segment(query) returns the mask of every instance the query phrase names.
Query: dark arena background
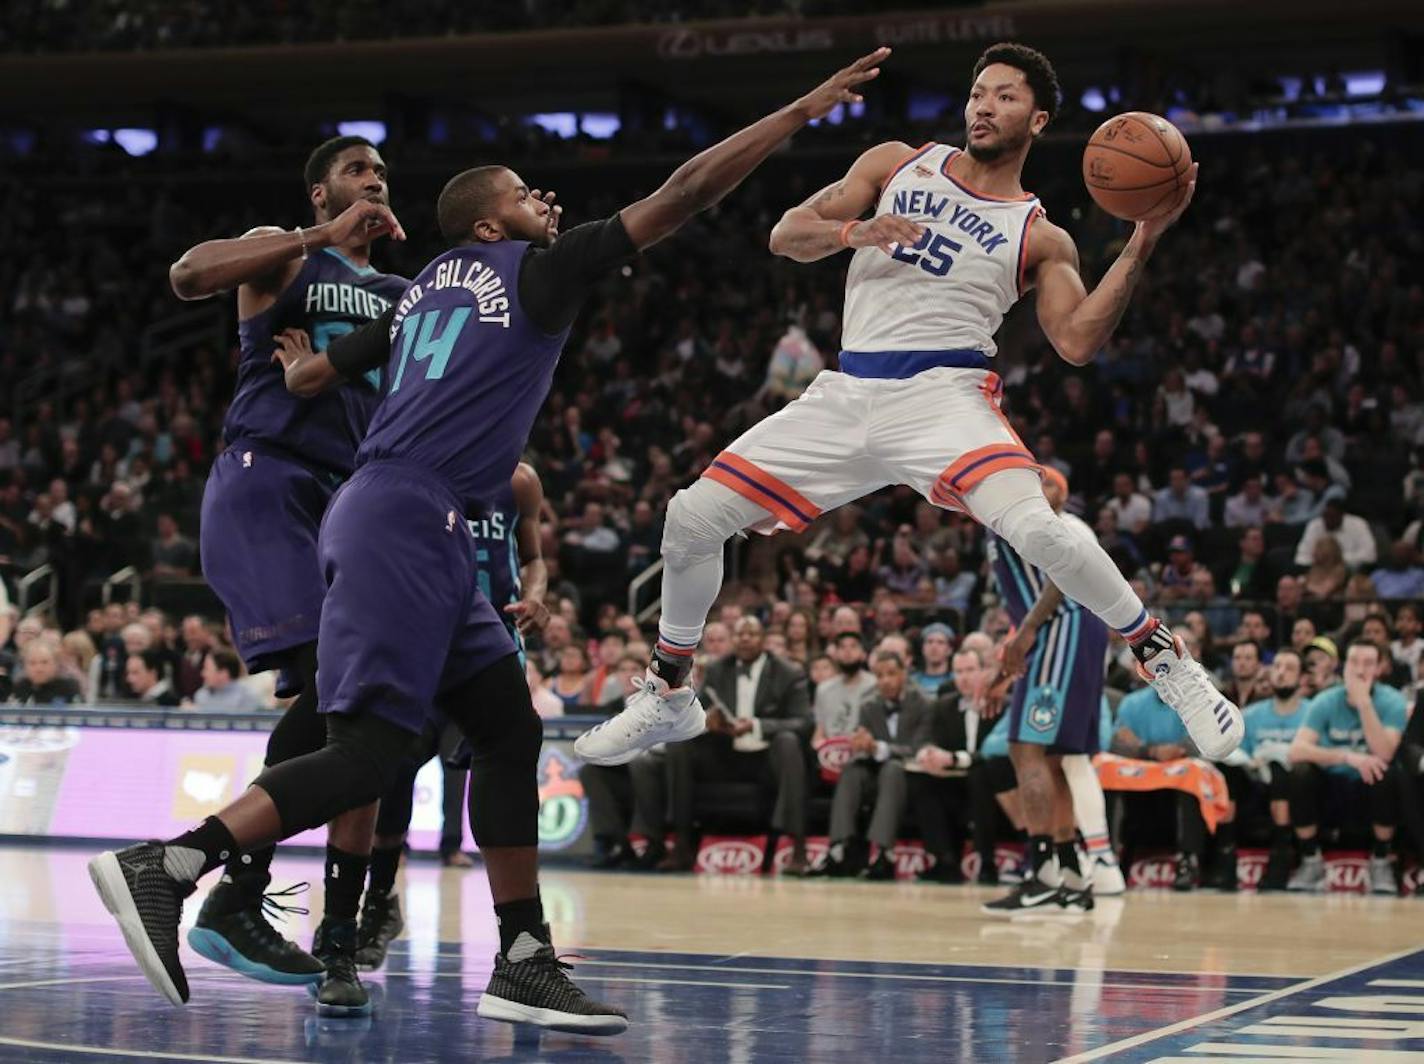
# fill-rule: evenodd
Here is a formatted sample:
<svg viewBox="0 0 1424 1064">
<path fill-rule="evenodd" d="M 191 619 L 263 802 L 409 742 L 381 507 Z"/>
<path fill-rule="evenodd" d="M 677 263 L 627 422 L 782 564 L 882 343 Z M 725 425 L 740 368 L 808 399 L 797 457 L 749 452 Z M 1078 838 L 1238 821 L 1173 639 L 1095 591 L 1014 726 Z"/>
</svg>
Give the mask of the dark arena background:
<svg viewBox="0 0 1424 1064">
<path fill-rule="evenodd" d="M 478 1060 L 715 1064 L 772 1061 L 1424 1061 L 1424 623 L 1424 4 L 1314 0 L 1021 0 L 884 5 L 833 0 L 512 0 L 8 0 L 0 20 L 0 1061 L 419 1062 Z M 607 1039 L 486 1020 L 475 1012 L 501 947 L 485 872 L 464 813 L 468 772 L 432 758 L 419 767 L 397 897 L 403 922 L 381 967 L 360 973 L 373 1007 L 354 1017 L 319 1012 L 304 987 L 263 985 L 198 955 L 186 938 L 214 875 L 185 906 L 179 945 L 193 1000 L 171 1007 L 147 984 L 85 873 L 93 853 L 188 831 L 246 791 L 293 690 L 287 672 L 247 670 L 212 575 L 202 501 L 240 375 L 239 305 L 231 293 L 180 301 L 168 270 L 190 247 L 265 226 L 314 231 L 306 158 L 331 136 L 364 136 L 388 166 L 389 204 L 408 238 L 371 243 L 371 267 L 410 279 L 445 248 L 434 208 L 444 183 L 465 168 L 501 163 L 561 204 L 563 232 L 650 195 L 681 162 L 802 94 L 879 44 L 894 49 L 862 96 L 800 130 L 719 203 L 591 287 L 523 451 L 544 489 L 505 558 L 482 549 L 479 564 L 516 569 L 537 546 L 547 571 L 547 623 L 524 642 L 528 689 L 545 728 L 537 765 L 543 913 L 579 987 L 628 1014 L 628 1030 Z M 1052 905 L 1004 919 L 980 910 L 1035 870 L 1007 734 L 982 699 L 1013 628 L 984 528 L 907 486 L 884 488 L 791 532 L 732 538 L 692 681 L 726 732 L 653 749 L 625 768 L 583 765 L 573 741 L 636 693 L 657 642 L 667 505 L 743 433 L 838 367 L 847 253 L 803 265 L 768 249 L 781 214 L 842 176 L 860 153 L 885 141 L 963 146 L 975 60 L 1001 40 L 1039 48 L 1056 66 L 1063 106 L 1029 153 L 1021 182 L 1074 241 L 1091 291 L 1134 233 L 1089 197 L 1082 157 L 1093 130 L 1119 112 L 1146 111 L 1177 126 L 1200 167 L 1193 202 L 1159 242 L 1112 337 L 1081 367 L 1058 357 L 1026 296 L 997 332 L 1003 415 L 1036 461 L 1067 479 L 1067 501 L 1139 594 L 1248 716 L 1244 746 L 1220 763 L 1198 758 L 1116 634 L 1107 648 L 1097 771 L 1107 808 L 1075 837 L 1094 890 L 1091 909 Z M 322 916 L 324 829 L 279 848 L 271 890 L 312 882 L 273 926 L 306 949 Z M 933 721 L 918 749 L 893 730 L 913 700 Z M 279 507 L 222 516 L 281 539 Z"/>
</svg>

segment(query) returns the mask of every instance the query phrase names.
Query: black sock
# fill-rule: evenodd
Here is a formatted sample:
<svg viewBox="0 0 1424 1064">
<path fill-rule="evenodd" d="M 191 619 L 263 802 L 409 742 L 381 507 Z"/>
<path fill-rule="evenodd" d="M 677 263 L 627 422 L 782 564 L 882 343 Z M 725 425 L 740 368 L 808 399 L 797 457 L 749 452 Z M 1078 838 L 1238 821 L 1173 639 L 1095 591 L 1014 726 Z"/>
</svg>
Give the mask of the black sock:
<svg viewBox="0 0 1424 1064">
<path fill-rule="evenodd" d="M 1373 842 L 1371 856 L 1375 858 L 1386 858 L 1390 856 L 1392 847 L 1392 840 L 1382 840 L 1376 838 Z"/>
<path fill-rule="evenodd" d="M 1311 857 L 1320 855 L 1320 844 L 1318 836 L 1307 839 L 1300 839 L 1300 852 L 1302 857 Z"/>
<path fill-rule="evenodd" d="M 1217 846 L 1220 851 L 1228 851 L 1236 849 L 1236 830 L 1234 822 L 1222 823 L 1218 825 L 1216 833 Z"/>
<path fill-rule="evenodd" d="M 385 895 L 390 893 L 394 886 L 401 856 L 404 848 L 403 844 L 391 848 L 379 847 L 374 848 L 371 854 L 368 882 L 369 893 L 373 895 Z"/>
<path fill-rule="evenodd" d="M 245 853 L 229 859 L 224 869 L 224 874 L 236 884 L 255 894 L 263 893 L 270 882 L 270 866 L 275 854 L 275 846 L 267 846 L 249 853 Z"/>
<path fill-rule="evenodd" d="M 1029 837 L 1029 850 L 1032 874 L 1036 877 L 1042 868 L 1053 855 L 1053 843 L 1050 835 L 1034 835 Z"/>
<path fill-rule="evenodd" d="M 1175 637 L 1165 623 L 1159 620 L 1154 622 L 1154 626 L 1136 640 L 1128 644 L 1138 661 L 1144 663 L 1151 657 L 1164 650 L 1175 650 Z"/>
<path fill-rule="evenodd" d="M 548 929 L 545 923 L 541 898 L 537 893 L 534 897 L 496 904 L 494 908 L 499 931 L 501 953 L 511 960 L 525 960 L 527 955 L 510 956 L 511 951 L 520 935 L 527 932 L 539 944 L 548 944 L 550 940 Z"/>
<path fill-rule="evenodd" d="M 1288 826 L 1274 825 L 1271 836 L 1271 848 L 1279 850 L 1291 850 L 1293 846 L 1293 833 Z"/>
<path fill-rule="evenodd" d="M 172 859 L 165 862 L 170 875 L 177 879 L 193 883 L 201 876 L 225 863 L 240 850 L 230 831 L 216 816 L 210 816 L 196 828 L 168 841 L 165 845 L 171 852 L 174 847 L 202 853 L 201 864 L 194 858 L 181 854 L 168 854 Z"/>
<path fill-rule="evenodd" d="M 678 688 L 684 686 L 693 664 L 694 657 L 666 655 L 655 648 L 650 665 L 650 671 L 666 682 L 670 688 Z"/>
<path fill-rule="evenodd" d="M 1077 849 L 1074 841 L 1070 840 L 1055 843 L 1055 850 L 1059 866 L 1062 871 L 1071 872 L 1078 875 L 1082 875 L 1079 863 Z"/>
<path fill-rule="evenodd" d="M 352 920 L 356 918 L 370 860 L 369 856 L 351 854 L 327 844 L 324 886 L 325 890 L 324 913 L 325 918 L 335 920 Z"/>
</svg>

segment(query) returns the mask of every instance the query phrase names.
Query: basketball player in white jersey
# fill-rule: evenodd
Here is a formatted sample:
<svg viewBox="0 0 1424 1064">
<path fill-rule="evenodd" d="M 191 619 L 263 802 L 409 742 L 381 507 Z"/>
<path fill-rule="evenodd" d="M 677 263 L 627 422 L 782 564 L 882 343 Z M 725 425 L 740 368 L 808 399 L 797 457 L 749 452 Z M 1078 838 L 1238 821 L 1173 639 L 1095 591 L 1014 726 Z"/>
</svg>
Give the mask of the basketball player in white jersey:
<svg viewBox="0 0 1424 1064">
<path fill-rule="evenodd" d="M 771 233 L 771 251 L 805 263 L 850 249 L 839 372 L 823 371 L 801 397 L 748 431 L 719 455 L 699 481 L 675 495 L 668 507 L 662 551 L 665 564 L 659 637 L 647 678 L 629 698 L 623 712 L 580 737 L 574 749 L 587 762 L 617 765 L 657 742 L 685 739 L 701 732 L 704 712 L 686 680 L 708 610 L 721 588 L 723 542 L 741 530 L 803 529 L 825 512 L 890 484 L 909 484 L 936 505 L 967 511 L 1132 644 L 1142 674 L 1180 715 L 1202 755 L 1215 760 L 1238 746 L 1244 730 L 1240 710 L 1222 696 L 1166 625 L 1152 616 L 1096 542 L 1073 534 L 1044 499 L 1037 463 L 999 410 L 1001 381 L 991 368 L 997 330 L 1007 309 L 1033 289 L 1040 327 L 1063 359 L 1078 366 L 1089 362 L 1112 334 L 1161 235 L 1184 211 L 1195 185 L 1195 165 L 1183 203 L 1171 216 L 1138 224 L 1121 254 L 1091 294 L 1084 288 L 1072 239 L 1019 184 L 1024 158 L 1057 109 L 1061 91 L 1046 57 L 1020 44 L 998 44 L 979 58 L 966 110 L 968 146 L 883 144 L 861 154 L 844 178 L 787 212 Z"/>
</svg>

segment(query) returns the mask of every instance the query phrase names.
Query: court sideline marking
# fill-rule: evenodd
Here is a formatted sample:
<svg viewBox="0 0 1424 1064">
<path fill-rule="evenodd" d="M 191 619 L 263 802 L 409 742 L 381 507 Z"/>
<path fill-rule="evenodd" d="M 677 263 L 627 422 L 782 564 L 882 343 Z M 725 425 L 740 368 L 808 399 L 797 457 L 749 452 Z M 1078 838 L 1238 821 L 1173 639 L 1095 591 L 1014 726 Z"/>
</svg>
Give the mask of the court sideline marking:
<svg viewBox="0 0 1424 1064">
<path fill-rule="evenodd" d="M 56 1043 L 0 1036 L 0 1045 L 12 1045 L 16 1047 L 46 1051 L 133 1058 L 208 1062 L 212 1064 L 309 1064 L 303 1061 L 284 1061 L 271 1058 L 253 1058 L 210 1055 L 199 1053 L 176 1053 L 149 1049 L 139 1050 L 130 1050 L 105 1046 L 87 1046 L 68 1043 Z"/>
<path fill-rule="evenodd" d="M 1127 1038 L 1096 1049 L 1057 1060 L 1054 1064 L 1075 1064 L 1102 1059 L 1112 1054 L 1134 1048 L 1171 1035 L 1180 1033 L 1283 998 L 1312 989 L 1326 983 L 1360 973 L 1374 967 L 1386 964 L 1420 952 L 1421 947 L 1417 944 L 1408 948 L 1264 994 L 1258 997 Z"/>
</svg>

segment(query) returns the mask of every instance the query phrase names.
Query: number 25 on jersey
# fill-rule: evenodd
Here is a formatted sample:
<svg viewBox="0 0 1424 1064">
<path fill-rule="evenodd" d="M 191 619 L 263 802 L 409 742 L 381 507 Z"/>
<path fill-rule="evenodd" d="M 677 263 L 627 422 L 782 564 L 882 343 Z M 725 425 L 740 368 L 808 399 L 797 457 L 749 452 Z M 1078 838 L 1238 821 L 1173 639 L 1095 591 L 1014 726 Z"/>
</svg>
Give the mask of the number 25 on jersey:
<svg viewBox="0 0 1424 1064">
<path fill-rule="evenodd" d="M 943 277 L 948 273 L 954 262 L 952 252 L 957 254 L 963 250 L 963 244 L 926 228 L 920 239 L 910 247 L 898 245 L 892 253 L 893 259 L 917 266 L 932 276 Z"/>
</svg>

